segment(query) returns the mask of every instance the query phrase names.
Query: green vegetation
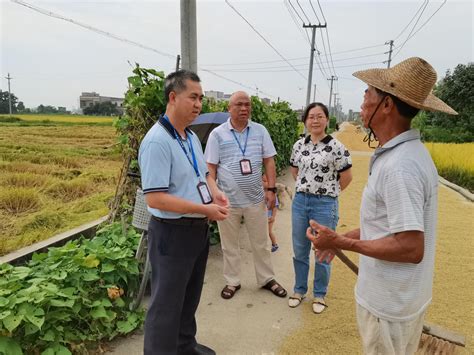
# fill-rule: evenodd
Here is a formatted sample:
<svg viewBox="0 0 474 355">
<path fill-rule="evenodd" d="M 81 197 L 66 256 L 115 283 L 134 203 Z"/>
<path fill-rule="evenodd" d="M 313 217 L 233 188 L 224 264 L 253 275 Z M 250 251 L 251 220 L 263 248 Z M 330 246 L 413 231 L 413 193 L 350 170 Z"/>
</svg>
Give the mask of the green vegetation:
<svg viewBox="0 0 474 355">
<path fill-rule="evenodd" d="M 131 227 L 126 232 L 120 223 L 113 223 L 100 230 L 92 240 L 82 239 L 71 242 L 60 248 L 50 248 L 48 253 L 36 254 L 27 265 L 14 267 L 8 264 L 0 265 L 0 353 L 9 355 L 26 354 L 56 354 L 89 353 L 88 349 L 94 349 L 102 339 L 111 339 L 121 334 L 128 334 L 143 323 L 143 312 L 139 310 L 135 312 L 128 310 L 131 300 L 138 287 L 138 263 L 134 256 L 140 237 Z"/>
<path fill-rule="evenodd" d="M 422 112 L 413 120 L 413 126 L 421 131 L 422 137 L 425 141 L 430 142 L 461 143 L 474 141 L 474 63 L 468 63 L 467 65 L 459 64 L 452 73 L 448 70 L 445 77 L 437 84 L 434 90 L 435 95 L 452 107 L 458 112 L 457 116 L 436 112 Z"/>
</svg>

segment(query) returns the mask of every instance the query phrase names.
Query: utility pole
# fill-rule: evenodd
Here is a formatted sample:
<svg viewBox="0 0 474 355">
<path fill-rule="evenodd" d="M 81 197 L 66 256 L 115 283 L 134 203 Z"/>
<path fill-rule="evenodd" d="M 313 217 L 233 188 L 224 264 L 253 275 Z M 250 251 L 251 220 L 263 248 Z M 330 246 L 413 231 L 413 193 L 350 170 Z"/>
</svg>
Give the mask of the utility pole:
<svg viewBox="0 0 474 355">
<path fill-rule="evenodd" d="M 313 102 L 317 101 L 316 100 L 316 84 L 314 84 L 313 95 Z"/>
<path fill-rule="evenodd" d="M 179 54 L 178 53 L 176 60 L 176 71 L 178 71 L 180 67 L 180 60 L 181 58 Z"/>
<path fill-rule="evenodd" d="M 11 98 L 10 81 L 12 79 L 13 79 L 10 75 L 10 73 L 9 72 L 7 77 L 5 77 L 8 81 L 8 88 L 9 98 L 8 96 L 9 100 L 9 112 L 10 116 L 12 115 L 12 111 Z"/>
<path fill-rule="evenodd" d="M 197 43 L 196 20 L 196 0 L 180 0 L 181 29 L 181 48 L 182 68 L 197 73 Z"/>
<path fill-rule="evenodd" d="M 334 80 L 337 80 L 337 76 L 336 78 L 333 74 L 330 79 L 326 79 L 331 81 L 330 89 L 329 102 L 329 112 L 331 115 L 331 101 L 332 97 L 333 83 Z"/>
<path fill-rule="evenodd" d="M 390 47 L 389 51 L 384 53 L 385 54 L 387 54 L 388 52 L 389 56 L 388 61 L 383 61 L 387 63 L 387 68 L 390 68 L 391 62 L 391 57 L 393 50 L 393 46 L 394 42 L 395 41 L 391 40 L 387 42 L 384 43 L 391 46 Z"/>
<path fill-rule="evenodd" d="M 336 120 L 337 118 L 338 109 L 337 106 L 337 99 L 338 93 L 334 93 L 333 96 L 334 94 L 334 100 L 333 111 L 333 115 L 336 116 Z"/>
<path fill-rule="evenodd" d="M 327 26 L 326 24 L 322 25 L 321 24 L 315 25 L 307 24 L 309 25 L 303 24 L 303 28 L 311 28 L 312 30 L 312 37 L 310 53 L 310 64 L 309 69 L 308 80 L 307 91 L 306 106 L 308 106 L 310 102 L 311 94 L 312 75 L 313 69 L 314 56 L 315 46 L 315 39 L 316 29 L 319 28 L 326 28 Z"/>
</svg>

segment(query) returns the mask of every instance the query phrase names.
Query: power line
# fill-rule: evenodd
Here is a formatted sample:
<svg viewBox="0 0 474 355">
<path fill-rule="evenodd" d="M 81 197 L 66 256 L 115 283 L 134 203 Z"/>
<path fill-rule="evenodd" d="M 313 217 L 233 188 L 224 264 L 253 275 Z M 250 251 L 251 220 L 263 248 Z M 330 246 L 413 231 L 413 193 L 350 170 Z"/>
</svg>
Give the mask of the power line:
<svg viewBox="0 0 474 355">
<path fill-rule="evenodd" d="M 318 22 L 318 23 L 322 23 L 321 22 L 314 8 L 311 0 L 309 0 L 309 2 L 314 13 Z"/>
<path fill-rule="evenodd" d="M 151 51 L 163 56 L 170 58 L 174 60 L 176 56 L 162 51 L 157 50 L 153 48 L 142 44 L 119 36 L 106 31 L 104 31 L 86 24 L 81 23 L 72 19 L 68 18 L 32 5 L 20 0 L 10 0 L 17 4 L 28 8 L 32 10 L 47 16 L 59 19 L 65 21 L 94 32 L 107 37 L 126 43 L 139 47 L 143 49 Z"/>
<path fill-rule="evenodd" d="M 304 10 L 300 4 L 298 0 L 296 0 L 297 5 L 299 6 L 305 18 L 307 19 L 308 23 L 312 23 L 311 22 L 306 14 Z"/>
<path fill-rule="evenodd" d="M 423 2 L 415 13 L 413 17 L 411 19 L 398 35 L 392 40 L 395 41 L 405 32 L 405 31 L 413 21 L 428 0 L 424 0 Z"/>
<path fill-rule="evenodd" d="M 283 2 L 285 6 L 298 30 L 299 31 L 308 42 L 309 45 L 310 43 L 309 37 L 306 31 L 302 30 L 302 28 L 298 25 L 297 21 L 288 4 L 287 1 L 283 0 L 285 1 Z M 306 38 L 305 38 L 305 34 L 306 34 Z"/>
<path fill-rule="evenodd" d="M 288 0 L 288 4 L 289 3 L 291 7 L 299 18 L 300 18 L 302 25 L 305 22 L 299 14 L 297 10 L 295 8 L 291 2 L 291 0 Z"/>
<path fill-rule="evenodd" d="M 267 70 L 264 68 L 245 68 L 241 69 L 212 69 L 216 72 L 239 72 L 244 73 L 249 72 L 264 73 L 269 72 L 267 73 L 276 72 L 289 72 L 293 71 L 289 69 L 277 70 Z M 354 64 L 339 66 L 333 67 L 336 68 L 341 68 L 354 67 L 368 65 L 379 64 L 383 64 L 383 62 L 378 61 L 376 62 L 362 63 Z M 322 69 L 331 69 L 331 67 L 326 67 Z M 304 68 L 300 68 L 303 69 L 308 69 L 308 67 Z"/>
<path fill-rule="evenodd" d="M 259 64 L 265 64 L 278 63 L 285 62 L 282 60 L 272 60 L 270 61 L 244 62 L 240 63 L 234 63 L 212 64 L 203 64 L 207 67 L 216 67 L 235 66 L 239 66 Z M 338 62 L 351 60 L 356 59 L 378 56 L 386 54 L 385 52 L 381 52 L 377 53 L 365 55 L 343 58 L 340 58 L 333 61 L 334 62 Z M 299 61 L 303 60 L 307 61 L 308 57 L 298 57 L 294 58 L 287 59 L 290 61 Z M 306 63 L 302 64 L 293 64 L 296 66 L 306 65 Z M 276 68 L 287 68 L 286 64 L 285 66 L 280 66 Z M 325 64 L 329 64 L 331 62 L 320 62 Z M 266 66 L 261 69 L 269 69 Z M 234 69 L 239 69 L 238 67 Z M 317 52 L 317 47 L 316 50 Z"/>
<path fill-rule="evenodd" d="M 320 2 L 321 1 L 317 0 L 318 4 L 319 7 L 323 18 L 325 23 L 327 23 L 326 19 L 324 15 L 324 13 L 320 4 Z"/>
<path fill-rule="evenodd" d="M 289 66 L 293 68 L 293 70 L 306 80 L 306 77 L 300 72 L 282 55 L 265 37 L 259 33 L 251 23 L 233 6 L 232 6 L 228 0 L 226 0 L 226 4 L 234 10 L 260 37 L 286 62 L 287 62 Z"/>
<path fill-rule="evenodd" d="M 446 4 L 447 0 L 444 0 L 443 2 L 433 14 L 417 29 L 413 34 L 408 36 L 404 43 L 400 46 L 398 51 L 397 52 L 394 56 L 395 57 L 401 50 L 405 43 L 418 33 L 431 19 L 442 7 Z"/>
<path fill-rule="evenodd" d="M 420 13 L 412 28 L 410 32 L 403 43 L 395 49 L 399 49 L 398 50 L 396 54 L 398 54 L 402 48 L 406 43 L 410 37 L 410 36 L 413 32 L 416 26 L 421 18 L 429 3 L 429 1 L 426 1 L 426 3 L 424 3 L 423 8 Z M 395 55 L 394 56 L 395 58 Z"/>
</svg>

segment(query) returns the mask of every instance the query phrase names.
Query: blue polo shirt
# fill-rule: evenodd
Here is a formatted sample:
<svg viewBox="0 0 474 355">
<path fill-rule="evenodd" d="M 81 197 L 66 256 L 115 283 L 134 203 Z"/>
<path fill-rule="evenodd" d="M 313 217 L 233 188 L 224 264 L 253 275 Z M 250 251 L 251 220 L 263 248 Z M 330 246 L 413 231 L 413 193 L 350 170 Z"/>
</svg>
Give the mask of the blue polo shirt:
<svg viewBox="0 0 474 355">
<path fill-rule="evenodd" d="M 187 153 L 187 156 L 183 150 L 176 137 L 172 125 L 164 117 L 160 117 L 158 121 L 146 134 L 140 145 L 138 159 L 141 173 L 142 189 L 145 194 L 153 192 L 164 192 L 199 204 L 203 204 L 196 186 L 200 180 L 205 182 L 208 171 L 199 139 L 195 133 L 186 128 L 187 140 L 180 138 Z M 204 215 L 196 214 L 181 214 L 152 208 L 148 207 L 149 212 L 156 217 L 174 219 L 184 217 L 205 217 Z M 192 145 L 200 174 L 200 178 L 198 178 L 194 169 L 188 158 L 192 161 L 192 157 L 187 139 L 189 140 Z"/>
</svg>

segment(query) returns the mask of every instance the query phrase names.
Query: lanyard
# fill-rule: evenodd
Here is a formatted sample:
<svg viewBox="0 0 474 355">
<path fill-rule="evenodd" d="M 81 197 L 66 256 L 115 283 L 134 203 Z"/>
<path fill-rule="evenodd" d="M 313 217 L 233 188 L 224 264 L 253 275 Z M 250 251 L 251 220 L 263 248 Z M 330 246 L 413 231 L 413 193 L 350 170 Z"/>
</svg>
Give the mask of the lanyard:
<svg viewBox="0 0 474 355">
<path fill-rule="evenodd" d="M 249 126 L 247 126 L 246 130 L 247 134 L 246 136 L 244 148 L 242 150 L 242 147 L 239 140 L 236 135 L 234 130 L 232 129 L 231 131 L 244 157 L 245 157 L 245 153 L 247 146 L 248 139 L 249 133 Z"/>
<path fill-rule="evenodd" d="M 163 115 L 164 119 L 167 120 L 173 129 L 173 130 L 175 137 L 189 162 L 192 166 L 198 178 L 200 178 L 200 175 L 198 166 L 193 147 L 192 142 L 192 137 L 188 135 L 187 139 L 188 147 L 192 157 L 192 162 L 185 147 L 180 136 L 178 134 L 176 130 L 171 123 L 166 115 Z"/>
</svg>

